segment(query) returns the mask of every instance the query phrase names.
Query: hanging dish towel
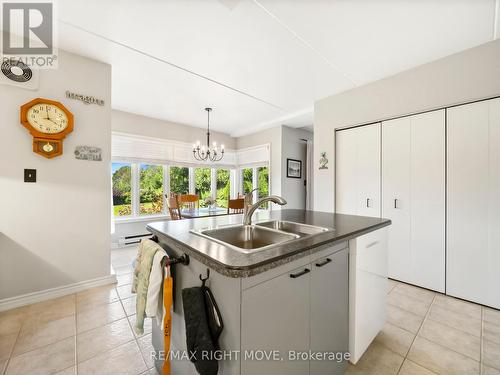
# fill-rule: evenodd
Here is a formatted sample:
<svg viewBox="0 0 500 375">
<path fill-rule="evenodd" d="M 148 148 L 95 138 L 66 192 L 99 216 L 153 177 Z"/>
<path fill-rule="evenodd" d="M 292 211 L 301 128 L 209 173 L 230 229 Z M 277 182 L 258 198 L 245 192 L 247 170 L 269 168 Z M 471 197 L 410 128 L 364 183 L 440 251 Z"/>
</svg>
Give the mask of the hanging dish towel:
<svg viewBox="0 0 500 375">
<path fill-rule="evenodd" d="M 173 280 L 170 273 L 170 267 L 167 267 L 166 277 L 165 277 L 163 285 L 163 303 L 165 314 L 163 321 L 164 341 L 164 348 L 165 358 L 162 370 L 162 375 L 171 375 L 170 360 L 170 348 L 171 332 L 172 318 L 173 296 Z"/>
<path fill-rule="evenodd" d="M 155 254 L 159 251 L 164 251 L 158 244 L 150 240 L 142 240 L 138 252 L 132 287 L 132 293 L 137 293 L 136 310 L 136 320 L 134 329 L 139 334 L 143 334 L 143 330 L 147 297 L 150 275 Z"/>
<path fill-rule="evenodd" d="M 146 317 L 155 318 L 159 327 L 162 325 L 165 313 L 161 295 L 165 277 L 164 268 L 168 272 L 168 267 L 164 267 L 164 262 L 165 258 L 168 259 L 168 256 L 164 249 L 161 249 L 156 252 L 153 259 L 153 262 L 149 279 L 149 284 L 147 294 L 145 313 Z"/>
<path fill-rule="evenodd" d="M 223 324 L 221 315 L 212 293 L 205 285 L 205 280 L 202 287 L 195 287 L 183 289 L 182 294 L 186 330 L 187 350 L 195 355 L 191 360 L 199 374 L 204 375 L 216 375 L 218 372 L 218 362 L 212 355 L 204 356 L 203 353 L 213 353 L 219 349 L 218 340 L 223 328 Z"/>
</svg>

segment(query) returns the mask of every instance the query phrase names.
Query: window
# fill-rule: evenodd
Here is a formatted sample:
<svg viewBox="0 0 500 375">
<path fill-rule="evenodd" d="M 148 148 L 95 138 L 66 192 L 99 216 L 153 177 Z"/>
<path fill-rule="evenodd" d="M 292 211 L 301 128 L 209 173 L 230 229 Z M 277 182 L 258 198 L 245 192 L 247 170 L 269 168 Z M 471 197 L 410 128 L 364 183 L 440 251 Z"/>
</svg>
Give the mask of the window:
<svg viewBox="0 0 500 375">
<path fill-rule="evenodd" d="M 269 172 L 268 167 L 258 167 L 257 170 L 258 193 L 258 197 L 261 198 L 269 196 Z M 269 202 L 267 202 L 262 205 L 261 204 L 261 208 L 268 208 Z"/>
<path fill-rule="evenodd" d="M 211 168 L 197 168 L 194 170 L 195 186 L 195 193 L 201 198 L 199 203 L 200 207 L 207 207 L 206 199 L 211 197 Z"/>
<path fill-rule="evenodd" d="M 241 170 L 242 176 L 242 190 L 243 194 L 247 194 L 252 191 L 253 187 L 253 168 L 245 168 Z"/>
<path fill-rule="evenodd" d="M 225 169 L 218 169 L 216 172 L 216 194 L 217 206 L 220 207 L 227 208 L 228 200 L 230 196 L 230 171 Z"/>
<path fill-rule="evenodd" d="M 132 207 L 131 202 L 132 198 L 131 189 L 131 164 L 123 163 L 112 163 L 112 178 L 113 200 L 113 206 L 114 216 L 128 216 L 132 214 Z"/>
<path fill-rule="evenodd" d="M 189 194 L 189 168 L 185 167 L 181 167 L 171 166 L 169 175 L 170 179 L 170 192 L 177 194 Z"/>
<path fill-rule="evenodd" d="M 112 188 L 114 217 L 120 220 L 122 217 L 125 221 L 149 215 L 166 215 L 164 195 L 168 193 L 187 194 L 194 191 L 200 198 L 200 207 L 208 207 L 207 198 L 214 198 L 218 207 L 227 208 L 228 199 L 238 192 L 246 194 L 258 187 L 258 191 L 253 192 L 253 198 L 261 198 L 270 195 L 269 187 L 270 183 L 268 166 L 254 166 L 236 170 L 226 169 L 208 168 L 203 165 L 196 167 L 187 167 L 115 161 L 112 165 Z M 270 208 L 269 204 L 265 203 L 261 208 Z"/>
<path fill-rule="evenodd" d="M 140 168 L 139 191 L 140 189 L 139 210 L 139 214 L 144 215 L 150 215 L 161 214 L 163 211 L 163 167 L 156 165 L 141 164 Z"/>
</svg>

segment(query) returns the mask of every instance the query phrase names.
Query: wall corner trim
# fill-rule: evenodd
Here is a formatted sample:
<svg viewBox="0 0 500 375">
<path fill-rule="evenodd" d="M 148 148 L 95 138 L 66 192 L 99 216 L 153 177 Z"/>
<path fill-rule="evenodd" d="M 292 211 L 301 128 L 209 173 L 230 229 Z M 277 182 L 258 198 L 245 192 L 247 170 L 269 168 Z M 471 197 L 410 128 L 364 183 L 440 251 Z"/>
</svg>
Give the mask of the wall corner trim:
<svg viewBox="0 0 500 375">
<path fill-rule="evenodd" d="M 94 287 L 116 283 L 117 281 L 115 273 L 106 276 L 79 282 L 58 287 L 48 289 L 40 291 L 3 299 L 0 300 L 0 312 L 23 306 L 56 298 L 83 291 Z"/>
</svg>

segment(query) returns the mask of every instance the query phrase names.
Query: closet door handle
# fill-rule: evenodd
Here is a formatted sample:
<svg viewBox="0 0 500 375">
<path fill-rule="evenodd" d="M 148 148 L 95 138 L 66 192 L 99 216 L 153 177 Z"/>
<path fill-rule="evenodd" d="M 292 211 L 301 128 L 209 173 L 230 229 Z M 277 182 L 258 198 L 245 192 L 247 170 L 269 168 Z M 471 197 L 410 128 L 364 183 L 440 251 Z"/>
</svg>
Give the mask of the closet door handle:
<svg viewBox="0 0 500 375">
<path fill-rule="evenodd" d="M 310 270 L 306 268 L 304 270 L 294 274 L 290 274 L 290 278 L 297 278 L 306 274 L 310 272 Z"/>
<path fill-rule="evenodd" d="M 397 205 L 398 199 L 394 199 L 394 208 L 397 209 L 398 208 Z"/>
<path fill-rule="evenodd" d="M 366 207 L 369 208 L 370 208 L 370 201 L 371 199 L 370 198 L 366 198 Z"/>
<path fill-rule="evenodd" d="M 327 258 L 323 261 L 315 264 L 317 268 L 318 267 L 322 267 L 326 265 L 331 262 L 333 261 L 329 258 Z"/>
</svg>

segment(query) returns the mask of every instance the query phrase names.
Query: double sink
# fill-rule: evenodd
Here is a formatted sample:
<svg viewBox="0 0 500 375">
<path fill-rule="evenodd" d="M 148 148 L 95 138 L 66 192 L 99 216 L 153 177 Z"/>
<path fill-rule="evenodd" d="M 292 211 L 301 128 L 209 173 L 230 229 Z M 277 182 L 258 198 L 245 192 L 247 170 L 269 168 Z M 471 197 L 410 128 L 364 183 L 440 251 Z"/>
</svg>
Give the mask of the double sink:
<svg viewBox="0 0 500 375">
<path fill-rule="evenodd" d="M 226 246 L 242 253 L 250 253 L 265 250 L 306 236 L 310 236 L 321 233 L 330 231 L 333 229 L 288 221 L 274 220 L 250 225 L 236 225 L 211 229 L 192 230 L 193 233 Z"/>
</svg>

